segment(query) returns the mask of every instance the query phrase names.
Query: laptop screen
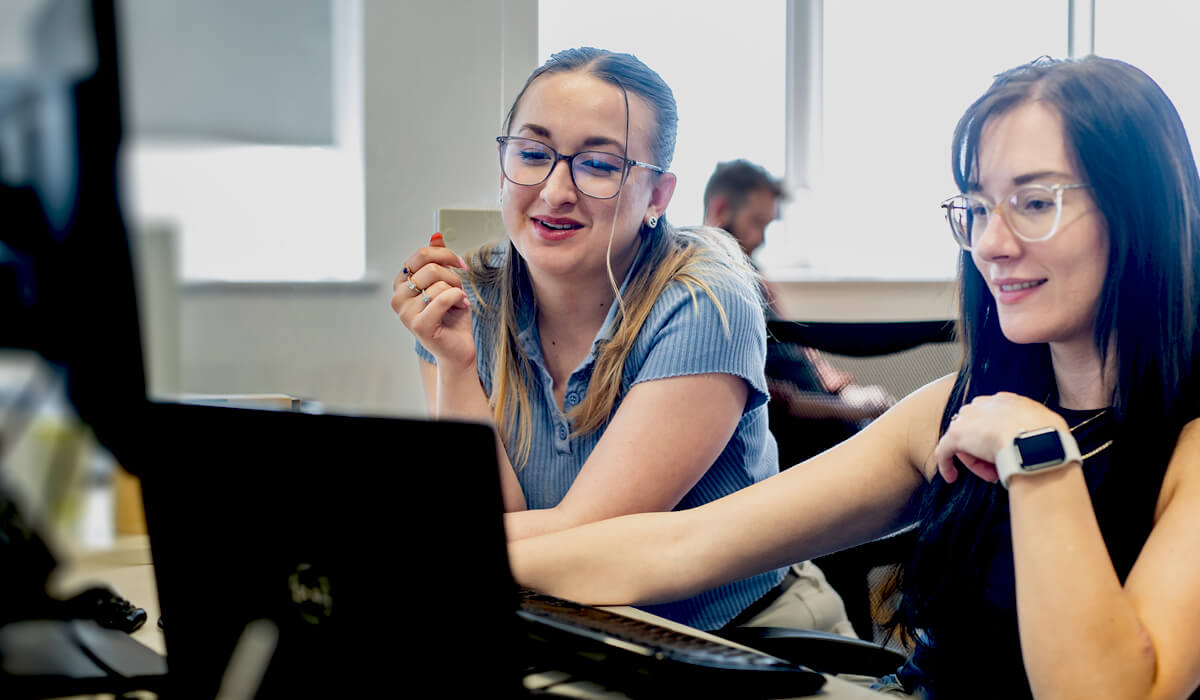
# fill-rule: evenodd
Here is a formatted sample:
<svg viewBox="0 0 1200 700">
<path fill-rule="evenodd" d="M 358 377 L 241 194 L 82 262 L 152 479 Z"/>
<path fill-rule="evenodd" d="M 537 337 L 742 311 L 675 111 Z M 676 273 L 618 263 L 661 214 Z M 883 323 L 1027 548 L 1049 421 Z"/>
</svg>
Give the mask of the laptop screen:
<svg viewBox="0 0 1200 700">
<path fill-rule="evenodd" d="M 226 674 L 245 665 L 234 652 L 247 648 L 247 631 L 268 629 L 264 694 L 311 693 L 319 687 L 337 691 L 423 679 L 454 679 L 456 689 L 495 691 L 520 681 L 515 659 L 515 587 L 507 565 L 495 437 L 490 427 L 479 424 L 259 410 L 221 406 L 153 403 L 140 471 L 171 677 L 181 693 L 213 697 Z"/>
</svg>

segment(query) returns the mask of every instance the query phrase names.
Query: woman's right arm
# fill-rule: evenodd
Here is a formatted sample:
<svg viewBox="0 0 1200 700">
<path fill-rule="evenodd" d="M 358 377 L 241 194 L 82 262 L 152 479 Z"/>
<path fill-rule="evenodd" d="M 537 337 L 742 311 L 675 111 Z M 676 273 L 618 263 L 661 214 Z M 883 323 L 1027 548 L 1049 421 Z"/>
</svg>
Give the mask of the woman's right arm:
<svg viewBox="0 0 1200 700">
<path fill-rule="evenodd" d="M 437 360 L 437 365 L 420 359 L 421 373 L 427 408 L 431 417 L 492 423 L 492 413 L 476 369 L 476 352 L 470 305 L 460 278 L 451 268 L 461 268 L 466 264 L 435 236 L 429 247 L 422 248 L 406 262 L 405 272 L 394 281 L 392 307 L 405 325 Z M 497 455 L 500 467 L 504 507 L 506 511 L 524 510 L 526 506 L 524 496 L 501 440 L 497 436 Z"/>
<path fill-rule="evenodd" d="M 588 604 L 641 604 L 678 600 L 731 581 L 882 537 L 907 524 L 910 501 L 921 485 L 937 471 L 931 455 L 937 442 L 940 418 L 954 381 L 952 376 L 936 381 L 907 397 L 856 436 L 809 461 L 709 504 L 685 511 L 631 515 L 509 543 L 513 574 L 521 585 Z"/>
</svg>

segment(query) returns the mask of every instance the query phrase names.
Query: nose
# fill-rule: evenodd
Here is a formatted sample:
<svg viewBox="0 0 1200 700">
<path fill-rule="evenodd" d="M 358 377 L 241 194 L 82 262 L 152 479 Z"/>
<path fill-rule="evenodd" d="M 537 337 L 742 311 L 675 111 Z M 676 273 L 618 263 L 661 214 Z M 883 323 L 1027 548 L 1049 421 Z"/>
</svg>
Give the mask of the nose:
<svg viewBox="0 0 1200 700">
<path fill-rule="evenodd" d="M 1020 241 L 1013 232 L 1007 221 L 998 208 L 988 218 L 987 225 L 981 235 L 977 238 L 972 247 L 974 255 L 985 260 L 1012 258 L 1020 255 L 1021 251 Z"/>
<path fill-rule="evenodd" d="M 569 161 L 559 159 L 553 166 L 548 178 L 542 185 L 541 198 L 549 205 L 554 208 L 558 208 L 575 203 L 578 197 L 578 193 L 571 177 Z"/>
</svg>

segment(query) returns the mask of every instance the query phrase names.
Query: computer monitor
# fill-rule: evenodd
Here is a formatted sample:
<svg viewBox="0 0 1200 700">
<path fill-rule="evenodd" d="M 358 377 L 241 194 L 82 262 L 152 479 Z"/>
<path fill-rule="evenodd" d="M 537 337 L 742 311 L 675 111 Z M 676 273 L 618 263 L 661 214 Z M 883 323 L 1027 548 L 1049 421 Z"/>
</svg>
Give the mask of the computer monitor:
<svg viewBox="0 0 1200 700">
<path fill-rule="evenodd" d="M 112 0 L 51 0 L 38 6 L 21 35 L 31 55 L 15 69 L 0 74 L 0 287 L 0 347 L 33 352 L 65 379 L 67 395 L 80 418 L 119 460 L 128 455 L 147 400 L 131 257 L 118 199 L 117 154 L 122 135 L 116 60 L 115 14 Z M 36 513 L 24 511 L 6 483 L 0 490 L 0 579 L 0 622 L 39 615 L 55 560 L 39 533 Z M 5 412 L 0 429 L 0 460 L 6 462 L 44 395 L 24 396 Z"/>
<path fill-rule="evenodd" d="M 65 374 L 68 396 L 82 420 L 90 426 L 99 440 L 120 460 L 135 433 L 147 397 L 131 254 L 119 201 L 117 158 L 122 132 L 113 0 L 50 0 L 34 16 L 25 33 L 32 55 L 27 63 L 0 80 L 0 248 L 0 347 L 30 349 Z"/>
</svg>

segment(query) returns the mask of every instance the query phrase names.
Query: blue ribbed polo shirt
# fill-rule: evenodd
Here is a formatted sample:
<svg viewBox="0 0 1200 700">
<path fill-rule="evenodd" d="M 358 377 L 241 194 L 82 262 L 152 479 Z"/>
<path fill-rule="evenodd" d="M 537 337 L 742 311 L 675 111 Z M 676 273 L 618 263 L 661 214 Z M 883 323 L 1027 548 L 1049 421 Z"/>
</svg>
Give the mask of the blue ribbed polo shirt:
<svg viewBox="0 0 1200 700">
<path fill-rule="evenodd" d="M 764 371 L 766 347 L 764 315 L 755 290 L 745 286 L 732 271 L 721 279 L 706 280 L 723 307 L 729 327 L 727 331 L 710 296 L 699 288 L 689 289 L 681 282 L 672 282 L 660 296 L 643 325 L 625 362 L 622 396 L 637 383 L 672 377 L 708 373 L 727 373 L 744 379 L 750 391 L 747 404 L 731 438 L 715 463 L 673 509 L 682 510 L 709 502 L 778 473 L 777 447 L 768 427 L 766 404 L 769 396 Z M 552 378 L 545 366 L 533 303 L 518 308 L 519 343 L 535 368 L 529 383 L 533 440 L 528 460 L 517 474 L 529 509 L 555 507 L 563 498 L 599 440 L 607 423 L 589 434 L 571 436 L 571 424 L 555 401 Z M 717 629 L 783 579 L 784 568 L 728 584 L 684 600 L 643 607 L 647 611 L 703 630 Z M 485 391 L 490 395 L 493 375 L 491 351 L 498 323 L 485 317 L 470 285 L 466 285 L 472 303 L 478 374 Z M 614 303 L 585 360 L 571 373 L 565 392 L 567 410 L 585 398 L 600 345 L 612 336 L 618 306 Z M 646 255 L 643 245 L 621 290 Z M 436 362 L 432 355 L 417 342 L 417 354 L 428 362 Z M 533 300 L 526 280 L 522 280 L 522 299 Z M 493 262 L 500 263 L 511 247 L 502 246 Z M 494 290 L 479 290 L 490 298 Z"/>
</svg>

